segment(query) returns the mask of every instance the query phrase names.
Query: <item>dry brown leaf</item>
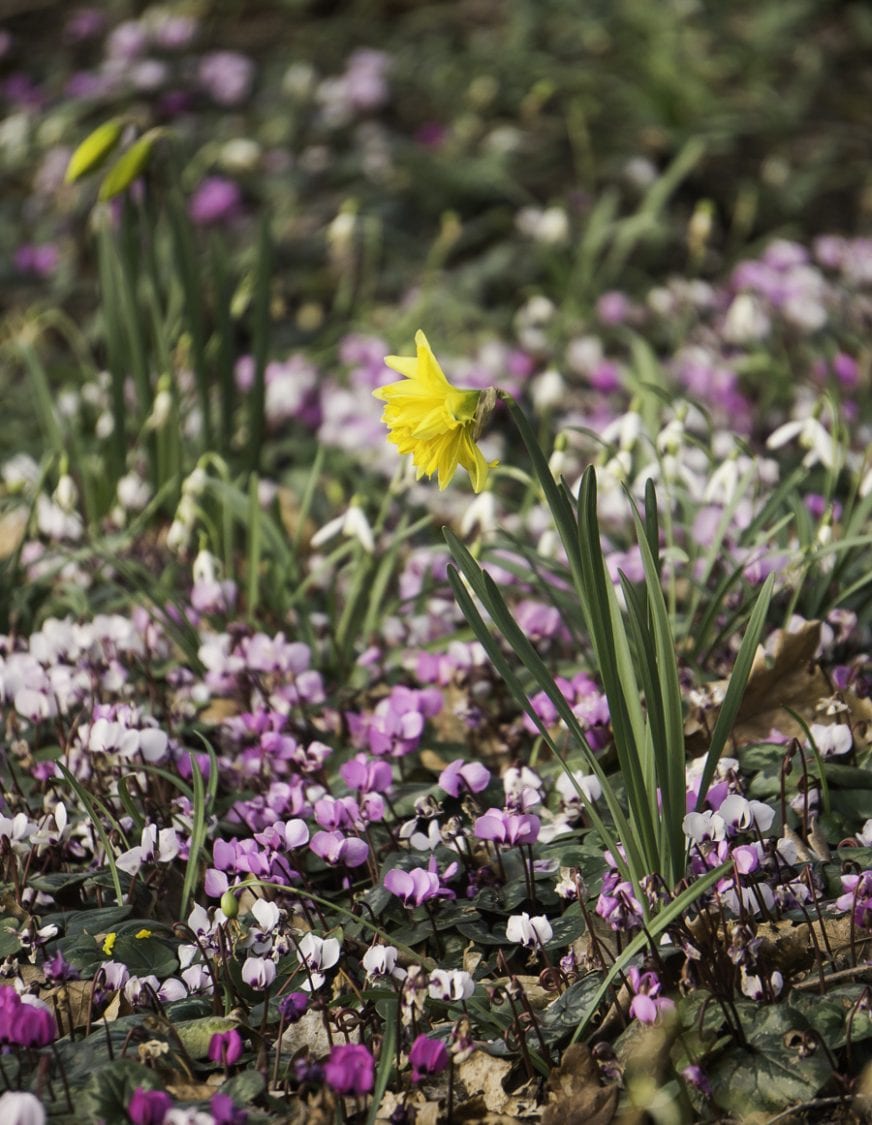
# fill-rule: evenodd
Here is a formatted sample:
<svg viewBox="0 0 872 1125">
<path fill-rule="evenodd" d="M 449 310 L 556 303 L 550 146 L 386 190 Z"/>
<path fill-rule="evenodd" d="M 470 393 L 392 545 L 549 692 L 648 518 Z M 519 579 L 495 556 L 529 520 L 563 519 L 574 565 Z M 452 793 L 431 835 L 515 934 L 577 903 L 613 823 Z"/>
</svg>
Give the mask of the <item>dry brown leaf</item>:
<svg viewBox="0 0 872 1125">
<path fill-rule="evenodd" d="M 555 998 L 555 994 L 542 987 L 537 976 L 522 974 L 515 974 L 512 978 L 506 977 L 494 978 L 493 985 L 501 989 L 505 989 L 511 979 L 520 984 L 531 1007 L 537 1010 L 541 1010 L 548 1006 Z"/>
<path fill-rule="evenodd" d="M 214 1083 L 198 1083 L 183 1082 L 167 1084 L 166 1089 L 174 1099 L 184 1101 L 204 1101 L 210 1099 L 215 1092 L 216 1087 Z"/>
<path fill-rule="evenodd" d="M 88 1025 L 93 989 L 92 981 L 69 981 L 44 993 L 42 999 L 57 1012 L 62 1036 L 68 1035 L 72 1029 L 76 1029 Z"/>
<path fill-rule="evenodd" d="M 450 764 L 436 752 L 429 749 L 422 749 L 419 753 L 419 759 L 422 766 L 427 770 L 436 774 L 440 773 Z"/>
<path fill-rule="evenodd" d="M 238 700 L 230 698 L 216 697 L 210 701 L 209 705 L 197 716 L 200 721 L 213 725 L 218 725 L 227 719 L 234 717 L 240 713 L 241 706 Z"/>
<path fill-rule="evenodd" d="M 283 1052 L 293 1054 L 305 1047 L 313 1057 L 320 1058 L 329 1054 L 331 1047 L 324 1024 L 324 1019 L 322 1013 L 309 1009 L 299 1021 L 287 1027 L 282 1036 L 281 1044 Z M 360 1036 L 359 1030 L 355 1029 L 349 1033 L 350 1042 L 359 1042 Z"/>
<path fill-rule="evenodd" d="M 424 1093 L 418 1088 L 406 1094 L 396 1094 L 387 1090 L 383 1097 L 377 1112 L 376 1120 L 381 1121 L 390 1120 L 393 1114 L 401 1107 L 412 1110 L 415 1125 L 437 1125 L 442 1119 L 442 1106 L 440 1102 L 427 1099 Z"/>
<path fill-rule="evenodd" d="M 287 487 L 279 486 L 277 494 L 281 523 L 292 539 L 296 537 L 300 528 L 301 516 L 299 497 L 294 491 Z M 302 527 L 301 542 L 306 547 L 317 529 L 312 519 L 306 519 Z"/>
<path fill-rule="evenodd" d="M 491 1056 L 482 1051 L 476 1051 L 473 1055 L 462 1063 L 458 1068 L 458 1079 L 466 1091 L 470 1100 L 480 1098 L 484 1109 L 491 1113 L 503 1113 L 513 1097 L 504 1090 L 503 1082 L 513 1066 L 508 1061 Z"/>
<path fill-rule="evenodd" d="M 598 1069 L 587 1046 L 578 1042 L 569 1046 L 565 1051 L 559 1067 L 551 1071 L 548 1082 L 551 1099 L 542 1116 L 542 1125 L 606 1125 L 614 1119 L 618 1100 L 618 1085 L 600 1085 Z"/>
<path fill-rule="evenodd" d="M 832 686 L 814 659 L 820 640 L 821 622 L 808 620 L 796 632 L 776 631 L 770 640 L 770 656 L 760 645 L 757 649 L 746 689 L 732 734 L 733 739 L 740 744 L 767 741 L 773 729 L 790 738 L 805 740 L 805 731 L 786 709 L 794 710 L 808 725 L 821 720 L 818 704 L 832 696 Z M 856 728 L 855 738 L 865 738 L 866 724 L 872 723 L 872 703 L 847 691 L 841 694 Z M 705 751 L 708 740 L 699 721 L 691 716 L 685 728 L 691 754 Z M 722 697 L 730 681 L 724 680 L 710 685 L 710 691 Z M 718 708 L 713 708 L 705 714 L 709 728 L 716 722 Z"/>
</svg>

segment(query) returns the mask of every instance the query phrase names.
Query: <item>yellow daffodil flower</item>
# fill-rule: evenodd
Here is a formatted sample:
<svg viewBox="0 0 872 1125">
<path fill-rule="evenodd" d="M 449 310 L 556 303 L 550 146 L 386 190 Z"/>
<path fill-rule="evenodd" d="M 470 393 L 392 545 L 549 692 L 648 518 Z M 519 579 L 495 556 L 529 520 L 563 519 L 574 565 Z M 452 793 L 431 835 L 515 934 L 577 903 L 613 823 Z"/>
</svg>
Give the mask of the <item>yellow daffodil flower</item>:
<svg viewBox="0 0 872 1125">
<path fill-rule="evenodd" d="M 403 376 L 402 380 L 377 389 L 372 393 L 386 404 L 381 418 L 389 428 L 388 440 L 396 445 L 401 454 L 411 453 L 418 477 L 437 474 L 439 489 L 445 489 L 460 464 L 469 473 L 474 491 L 479 492 L 484 488 L 489 469 L 498 463 L 487 461 L 475 443 L 485 418 L 494 404 L 496 393 L 493 387 L 486 391 L 455 388 L 448 381 L 434 355 L 424 333 L 419 330 L 415 337 L 417 357 L 387 356 L 384 363 Z"/>
</svg>

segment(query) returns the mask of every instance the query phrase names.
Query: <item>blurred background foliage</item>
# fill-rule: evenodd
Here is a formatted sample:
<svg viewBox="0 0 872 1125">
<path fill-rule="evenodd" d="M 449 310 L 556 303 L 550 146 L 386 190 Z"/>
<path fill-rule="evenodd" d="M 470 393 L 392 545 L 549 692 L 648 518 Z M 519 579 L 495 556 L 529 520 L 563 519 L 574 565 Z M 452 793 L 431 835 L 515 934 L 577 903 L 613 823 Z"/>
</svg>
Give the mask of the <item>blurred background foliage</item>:
<svg viewBox="0 0 872 1125">
<path fill-rule="evenodd" d="M 46 301 L 66 307 L 100 357 L 96 242 L 91 227 L 95 192 L 60 183 L 57 172 L 81 138 L 112 114 L 127 113 L 139 132 L 162 123 L 171 126 L 172 154 L 186 196 L 211 174 L 229 175 L 241 188 L 243 205 L 219 233 L 238 253 L 233 304 L 240 345 L 252 342 L 244 313 L 251 300 L 259 217 L 270 215 L 272 240 L 270 310 L 276 346 L 305 346 L 325 356 L 353 323 L 384 331 L 397 324 L 396 301 L 420 314 L 422 300 L 452 325 L 506 329 L 522 298 L 543 292 L 581 318 L 604 289 L 617 285 L 629 292 L 673 271 L 708 278 L 773 235 L 802 238 L 821 232 L 861 233 L 872 210 L 868 115 L 872 86 L 872 6 L 834 0 L 739 0 L 728 4 L 695 0 L 404 0 L 203 0 L 169 6 L 111 2 L 100 5 L 106 31 L 82 40 L 45 32 L 80 10 L 69 3 L 10 2 L 2 9 L 9 42 L 0 63 L 5 115 L 0 132 L 0 280 L 5 299 L 4 339 Z M 197 34 L 184 50 L 149 47 L 144 58 L 165 68 L 144 81 L 141 54 L 128 73 L 108 45 L 118 24 L 193 15 Z M 232 104 L 208 97 L 196 80 L 198 57 L 229 48 L 254 62 L 250 93 Z M 589 251 L 581 269 L 578 252 L 591 229 L 634 215 L 664 172 L 672 178 L 608 269 Z M 373 90 L 349 110 L 336 92 L 360 50 L 383 52 L 384 97 Z M 558 206 L 568 221 L 567 235 L 545 251 L 517 234 L 520 211 Z M 59 261 L 51 276 L 27 277 L 15 264 L 21 243 L 56 246 Z M 14 381 L 3 391 L 11 416 L 27 426 L 29 392 L 16 393 Z M 156 160 L 150 195 L 158 201 L 171 179 Z M 70 361 L 62 347 L 52 369 Z"/>
</svg>

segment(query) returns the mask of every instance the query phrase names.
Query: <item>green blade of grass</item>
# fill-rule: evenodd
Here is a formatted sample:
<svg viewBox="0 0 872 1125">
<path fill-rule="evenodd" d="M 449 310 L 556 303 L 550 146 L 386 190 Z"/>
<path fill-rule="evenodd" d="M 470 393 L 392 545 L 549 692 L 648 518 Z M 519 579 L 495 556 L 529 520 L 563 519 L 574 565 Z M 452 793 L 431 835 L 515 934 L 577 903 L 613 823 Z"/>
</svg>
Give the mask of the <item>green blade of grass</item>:
<svg viewBox="0 0 872 1125">
<path fill-rule="evenodd" d="M 710 784 L 728 737 L 734 726 L 745 691 L 756 651 L 764 626 L 774 587 L 775 575 L 770 574 L 759 594 L 737 656 L 723 702 L 714 728 L 701 777 L 696 807 L 698 812 L 703 807 Z"/>
</svg>

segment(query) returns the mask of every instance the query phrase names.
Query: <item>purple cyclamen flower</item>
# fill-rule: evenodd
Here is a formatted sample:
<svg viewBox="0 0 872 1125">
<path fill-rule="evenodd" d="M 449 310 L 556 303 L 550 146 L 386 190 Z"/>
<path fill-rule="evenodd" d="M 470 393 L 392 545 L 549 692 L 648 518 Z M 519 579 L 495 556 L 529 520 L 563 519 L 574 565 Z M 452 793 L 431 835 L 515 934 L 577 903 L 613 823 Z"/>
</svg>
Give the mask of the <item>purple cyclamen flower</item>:
<svg viewBox="0 0 872 1125">
<path fill-rule="evenodd" d="M 254 75 L 254 64 L 245 56 L 233 51 L 216 51 L 203 56 L 200 62 L 198 76 L 201 85 L 216 103 L 225 106 L 234 106 L 245 100 L 250 91 Z"/>
<path fill-rule="evenodd" d="M 661 1011 L 672 1010 L 675 1006 L 672 1000 L 660 996 L 661 984 L 656 974 L 652 972 L 640 973 L 639 969 L 634 966 L 628 970 L 627 976 L 629 985 L 634 994 L 629 1007 L 629 1015 L 644 1024 L 653 1024 Z"/>
<path fill-rule="evenodd" d="M 511 813 L 492 807 L 483 816 L 476 819 L 474 828 L 475 836 L 480 839 L 491 840 L 509 845 L 531 844 L 538 839 L 541 823 L 536 815 Z"/>
<path fill-rule="evenodd" d="M 235 182 L 222 177 L 215 176 L 204 179 L 194 192 L 189 202 L 188 209 L 189 216 L 195 224 L 206 226 L 228 221 L 237 215 L 240 209 L 242 196 L 239 187 Z"/>
<path fill-rule="evenodd" d="M 642 924 L 644 917 L 642 908 L 635 897 L 632 884 L 628 882 L 621 882 L 617 872 L 612 872 L 605 880 L 594 911 L 606 921 L 610 928 L 615 931 L 628 931 L 638 929 Z"/>
<path fill-rule="evenodd" d="M 280 998 L 278 1004 L 280 1014 L 287 1024 L 293 1024 L 298 1022 L 308 1009 L 310 999 L 305 992 L 294 991 Z"/>
<path fill-rule="evenodd" d="M 237 1062 L 243 1053 L 243 1042 L 237 1028 L 231 1028 L 226 1031 L 213 1033 L 208 1048 L 208 1057 L 212 1062 L 219 1063 L 225 1067 L 231 1066 Z"/>
<path fill-rule="evenodd" d="M 711 1084 L 704 1072 L 698 1065 L 690 1065 L 681 1070 L 681 1075 L 687 1083 L 693 1086 L 705 1097 L 711 1097 L 713 1092 Z"/>
<path fill-rule="evenodd" d="M 147 1090 L 138 1086 L 134 1091 L 127 1106 L 127 1114 L 133 1125 L 161 1125 L 166 1115 L 173 1106 L 173 1099 L 166 1092 L 159 1090 Z"/>
<path fill-rule="evenodd" d="M 863 929 L 872 928 L 872 870 L 867 870 L 859 874 L 841 875 L 840 879 L 844 893 L 836 900 L 835 905 L 838 910 L 847 911 L 852 911 L 855 925 Z"/>
<path fill-rule="evenodd" d="M 443 1041 L 434 1039 L 422 1034 L 415 1039 L 409 1053 L 409 1061 L 412 1066 L 412 1082 L 418 1082 L 425 1077 L 441 1073 L 449 1065 L 449 1053 Z"/>
<path fill-rule="evenodd" d="M 324 1075 L 329 1086 L 336 1092 L 342 1095 L 353 1095 L 357 1096 L 370 1093 L 374 1084 L 374 1059 L 368 1048 L 361 1044 L 353 1044 L 335 1045 L 331 1051 L 330 1057 L 324 1068 Z"/>
<path fill-rule="evenodd" d="M 326 863 L 332 866 L 341 865 L 350 868 L 359 867 L 367 861 L 369 848 L 365 841 L 353 836 L 349 837 L 338 831 L 331 832 L 319 831 L 312 838 L 310 845 L 311 851 Z"/>
<path fill-rule="evenodd" d="M 11 1042 L 20 1046 L 30 1048 L 45 1047 L 54 1041 L 58 1033 L 56 1022 L 52 1012 L 39 1001 L 33 1003 L 23 1002 L 13 1015 L 11 1022 L 10 1035 Z"/>
<path fill-rule="evenodd" d="M 56 271 L 60 258 L 59 250 L 52 244 L 35 245 L 31 244 L 24 244 L 17 249 L 14 256 L 15 267 L 22 273 L 41 278 L 46 278 L 50 276 Z"/>
<path fill-rule="evenodd" d="M 229 1095 L 218 1092 L 214 1094 L 210 1101 L 209 1107 L 214 1125 L 246 1125 L 248 1114 L 244 1109 L 237 1107 Z"/>
<path fill-rule="evenodd" d="M 479 763 L 475 762 L 465 762 L 461 759 L 457 759 L 449 764 L 440 774 L 438 781 L 439 786 L 452 797 L 459 797 L 462 792 L 478 793 L 486 789 L 490 781 L 491 775 L 489 770 Z"/>
</svg>

